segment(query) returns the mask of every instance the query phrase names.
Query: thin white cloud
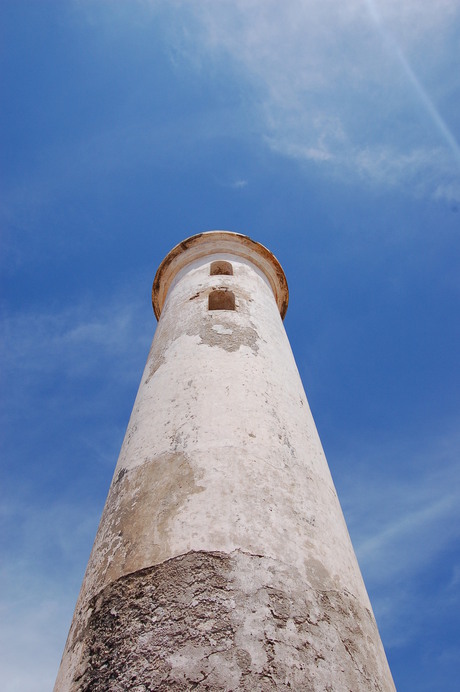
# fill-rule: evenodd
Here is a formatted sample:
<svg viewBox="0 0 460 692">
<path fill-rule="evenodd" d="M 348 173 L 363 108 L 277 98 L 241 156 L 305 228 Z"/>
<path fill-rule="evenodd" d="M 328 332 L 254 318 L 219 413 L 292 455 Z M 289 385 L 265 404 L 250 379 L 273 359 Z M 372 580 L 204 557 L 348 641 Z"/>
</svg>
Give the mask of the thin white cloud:
<svg viewBox="0 0 460 692">
<path fill-rule="evenodd" d="M 456 181 L 443 184 L 439 184 L 436 188 L 434 194 L 434 199 L 444 199 L 450 202 L 456 202 L 460 201 L 460 181 Z"/>
<path fill-rule="evenodd" d="M 379 12 L 375 0 L 366 0 L 371 12 L 371 14 L 384 40 L 387 44 L 390 51 L 395 54 L 402 67 L 404 73 L 419 99 L 422 105 L 431 119 L 433 124 L 448 147 L 460 170 L 460 149 L 459 145 L 436 106 L 432 98 L 430 98 L 426 90 L 418 78 L 404 52 L 399 44 L 385 25 Z"/>
<path fill-rule="evenodd" d="M 47 692 L 52 689 L 83 573 L 83 568 L 91 546 L 100 509 L 88 505 L 75 507 L 58 501 L 44 506 L 33 506 L 15 498 L 14 502 L 7 502 L 1 507 L 2 519 L 6 526 L 14 527 L 15 544 L 9 544 L 0 572 L 1 593 L 0 606 L 1 614 L 0 637 L 0 666 L 2 673 L 2 689 L 6 692 Z"/>
<path fill-rule="evenodd" d="M 151 324 L 139 318 L 143 311 L 143 307 L 138 300 L 131 300 L 126 295 L 103 305 L 82 304 L 57 312 L 23 312 L 3 319 L 3 330 L 2 359 L 7 373 L 11 376 L 18 370 L 23 378 L 38 372 L 40 376 L 53 370 L 63 369 L 67 370 L 66 364 L 71 363 L 68 374 L 73 377 L 81 376 L 86 372 L 98 367 L 102 359 L 109 357 L 113 360 L 123 359 L 125 366 L 121 375 L 129 374 L 126 367 L 130 360 L 136 345 L 148 343 L 148 328 L 153 336 L 155 322 L 152 315 Z"/>
<path fill-rule="evenodd" d="M 193 30 L 175 33 L 174 38 L 188 59 L 196 65 L 197 53 L 203 53 L 202 68 L 226 55 L 250 83 L 247 97 L 258 112 L 254 119 L 269 145 L 285 155 L 322 165 L 327 172 L 349 178 L 354 172 L 362 181 L 364 169 L 368 169 L 370 182 L 387 185 L 401 185 L 412 191 L 432 194 L 447 187 L 455 196 L 460 176 L 460 157 L 458 144 L 428 87 L 423 85 L 423 74 L 434 89 L 441 80 L 451 92 L 460 89 L 460 77 L 443 69 L 446 47 L 454 25 L 460 21 L 460 6 L 452 0 L 397 3 L 393 0 L 354 0 L 344 3 L 339 0 L 291 0 L 281 5 L 274 0 L 235 0 L 216 3 L 200 0 L 193 3 L 175 2 L 174 7 L 182 11 L 182 27 L 194 22 Z M 438 169 L 435 164 L 441 157 L 442 164 Z M 447 156 L 438 152 L 445 146 Z"/>
<path fill-rule="evenodd" d="M 114 297 L 103 305 L 85 303 L 56 313 L 35 313 L 27 312 L 4 319 L 4 336 L 0 354 L 3 366 L 3 392 L 8 403 L 1 412 L 1 422 L 9 444 L 14 444 L 14 434 L 19 435 L 26 419 L 29 433 L 21 439 L 22 455 L 25 467 L 20 487 L 24 493 L 34 495 L 26 469 L 33 454 L 36 466 L 40 464 L 40 454 L 47 453 L 47 458 L 43 460 L 52 478 L 52 468 L 59 467 L 66 445 L 66 435 L 73 429 L 75 433 L 75 444 L 84 459 L 91 458 L 100 469 L 113 465 L 122 439 L 126 423 L 126 418 L 107 415 L 107 401 L 128 402 L 134 398 L 155 326 L 155 319 L 148 306 L 121 294 Z M 89 432 L 83 435 L 79 432 L 80 421 L 85 421 Z M 45 397 L 45 403 L 44 412 L 36 405 Z"/>
<path fill-rule="evenodd" d="M 345 484 L 343 497 L 349 517 L 350 527 L 355 536 L 356 548 L 366 568 L 373 571 L 373 579 L 378 579 L 380 575 L 388 579 L 389 565 L 392 577 L 418 569 L 423 562 L 432 558 L 434 553 L 444 549 L 445 544 L 460 534 L 460 506 L 457 501 L 460 489 L 460 471 L 458 467 L 458 457 L 460 453 L 460 440 L 456 432 L 439 441 L 428 438 L 425 452 L 408 447 L 401 442 L 399 452 L 397 443 L 386 449 L 381 446 L 376 450 L 361 451 L 362 460 L 355 460 L 351 474 L 341 480 Z M 416 470 L 403 476 L 401 470 L 408 467 Z M 408 543 L 415 549 L 407 552 Z M 444 524 L 443 530 L 439 532 L 439 524 Z M 381 571 L 383 563 L 387 569 Z M 368 517 L 374 517 L 371 524 Z"/>
<path fill-rule="evenodd" d="M 246 187 L 248 183 L 248 181 L 243 179 L 237 179 L 239 180 L 235 180 L 230 186 L 236 189 L 240 189 Z"/>
<path fill-rule="evenodd" d="M 49 692 L 53 687 L 62 650 L 62 642 L 66 631 L 62 620 L 67 620 L 63 614 L 62 598 L 43 599 L 43 592 L 38 584 L 36 599 L 26 603 L 16 602 L 8 609 L 1 607 L 3 630 L 0 634 L 0 661 L 2 673 L 2 689 L 7 692 Z"/>
<path fill-rule="evenodd" d="M 379 622 L 391 646 L 399 646 L 418 635 L 425 623 L 418 614 L 420 601 L 417 584 L 422 575 L 436 565 L 442 555 L 453 548 L 460 537 L 460 470 L 458 466 L 460 451 L 460 437 L 455 429 L 442 435 L 431 434 L 423 441 L 414 442 L 401 440 L 385 445 L 380 441 L 373 447 L 359 447 L 359 458 L 339 460 L 337 464 L 339 493 L 355 548 L 367 585 L 373 596 L 373 602 Z M 451 578 L 430 597 L 438 599 L 438 607 L 449 600 L 458 572 L 453 564 Z"/>
</svg>

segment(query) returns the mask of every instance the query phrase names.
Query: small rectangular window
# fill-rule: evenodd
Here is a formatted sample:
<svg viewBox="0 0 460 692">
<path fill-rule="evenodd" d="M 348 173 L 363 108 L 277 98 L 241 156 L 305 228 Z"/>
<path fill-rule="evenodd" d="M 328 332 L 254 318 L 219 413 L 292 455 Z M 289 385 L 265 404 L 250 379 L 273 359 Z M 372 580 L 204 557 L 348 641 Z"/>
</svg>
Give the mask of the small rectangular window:
<svg viewBox="0 0 460 692">
<path fill-rule="evenodd" d="M 210 310 L 235 310 L 235 297 L 233 292 L 227 290 L 217 289 L 212 291 L 209 295 L 208 308 Z"/>
<path fill-rule="evenodd" d="M 211 263 L 210 268 L 210 275 L 233 275 L 233 268 L 231 263 L 226 261 L 221 260 L 219 261 L 215 261 Z"/>
</svg>

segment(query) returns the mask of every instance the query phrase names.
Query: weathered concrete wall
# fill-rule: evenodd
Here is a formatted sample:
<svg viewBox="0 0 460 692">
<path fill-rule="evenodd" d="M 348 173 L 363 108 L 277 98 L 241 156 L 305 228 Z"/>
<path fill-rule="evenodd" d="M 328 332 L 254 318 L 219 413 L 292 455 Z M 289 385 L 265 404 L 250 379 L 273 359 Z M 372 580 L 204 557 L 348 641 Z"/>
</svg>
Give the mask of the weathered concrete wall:
<svg viewBox="0 0 460 692">
<path fill-rule="evenodd" d="M 222 253 L 210 244 L 208 256 L 187 259 L 188 248 L 183 249 L 182 265 L 172 278 L 133 410 L 83 584 L 56 685 L 56 692 L 92 690 L 282 689 L 313 690 L 390 690 L 394 687 L 330 474 L 280 317 L 283 298 L 266 274 L 247 248 L 244 256 Z M 235 310 L 208 310 L 208 297 L 213 288 L 234 292 Z M 222 259 L 232 263 L 233 275 L 210 275 L 210 263 Z"/>
<path fill-rule="evenodd" d="M 87 692 L 105 692 L 109 690 L 203 690 L 290 690 L 373 691 L 387 689 L 384 684 L 386 669 L 374 667 L 380 659 L 377 630 L 372 615 L 348 592 L 313 589 L 285 564 L 263 557 L 235 551 L 234 553 L 192 552 L 122 578 L 109 585 L 94 598 L 86 635 L 85 668 L 78 689 Z"/>
</svg>

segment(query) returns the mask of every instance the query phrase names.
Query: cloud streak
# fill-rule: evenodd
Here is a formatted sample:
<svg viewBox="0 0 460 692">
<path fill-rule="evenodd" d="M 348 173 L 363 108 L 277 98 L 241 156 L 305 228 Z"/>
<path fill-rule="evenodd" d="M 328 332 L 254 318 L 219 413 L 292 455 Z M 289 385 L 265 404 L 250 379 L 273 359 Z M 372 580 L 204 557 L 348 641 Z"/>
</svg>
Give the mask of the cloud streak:
<svg viewBox="0 0 460 692">
<path fill-rule="evenodd" d="M 460 450 L 460 438 L 455 428 L 442 434 L 431 434 L 417 443 L 394 440 L 391 445 L 379 444 L 374 447 L 360 447 L 356 457 L 339 459 L 337 465 L 337 483 L 348 525 L 367 586 L 371 593 L 379 623 L 392 646 L 400 646 L 420 635 L 426 624 L 419 615 L 423 575 L 435 569 L 442 556 L 453 552 L 460 537 L 460 471 L 458 465 Z M 453 562 L 451 576 L 439 584 L 436 595 L 440 612 L 442 604 L 449 600 L 457 572 Z M 401 612 L 406 613 L 405 626 L 401 628 Z"/>
<path fill-rule="evenodd" d="M 460 8 L 447 0 L 434 7 L 426 1 L 405 3 L 403 8 L 389 0 L 378 4 L 372 0 L 352 0 L 345 4 L 336 0 L 322 2 L 292 0 L 280 7 L 278 2 L 262 0 L 211 3 L 203 0 L 192 4 L 177 2 L 186 15 L 185 23 L 194 23 L 194 29 L 181 35 L 181 48 L 185 57 L 195 63 L 197 51 L 203 53 L 201 69 L 206 69 L 206 60 L 217 61 L 222 54 L 231 58 L 235 67 L 249 82 L 248 99 L 252 100 L 260 133 L 270 147 L 282 154 L 322 168 L 328 174 L 347 179 L 353 174 L 358 180 L 381 185 L 403 185 L 413 192 L 457 199 L 460 174 L 460 150 L 455 138 L 417 73 L 417 55 L 419 70 L 436 75 L 442 68 L 442 38 L 449 34 L 452 24 L 460 23 Z M 459 89 L 459 77 L 442 73 L 443 80 L 450 79 L 451 90 Z M 407 51 L 414 54 L 410 62 L 401 39 L 395 38 L 399 33 L 404 38 Z M 427 54 L 431 62 L 426 66 Z"/>
<path fill-rule="evenodd" d="M 90 503 L 77 506 L 55 502 L 45 507 L 32 506 L 17 499 L 13 502 L 5 502 L 1 509 L 3 522 L 15 539 L 13 543 L 3 548 L 2 553 L 8 556 L 0 571 L 1 597 L 0 662 L 2 673 L 2 688 L 8 692 L 47 692 L 52 689 L 54 682 L 83 572 L 82 568 L 89 553 L 100 510 Z"/>
<path fill-rule="evenodd" d="M 456 140 L 437 109 L 409 63 L 404 53 L 399 45 L 385 27 L 374 0 L 366 0 L 370 13 L 382 36 L 389 46 L 390 51 L 394 52 L 400 62 L 409 82 L 418 96 L 423 106 L 431 118 L 435 126 L 451 151 L 460 169 L 460 148 Z"/>
<path fill-rule="evenodd" d="M 56 312 L 20 312 L 3 320 L 3 332 L 2 357 L 8 376 L 13 376 L 17 372 L 21 372 L 22 377 L 37 374 L 40 378 L 51 371 L 64 370 L 69 362 L 73 365 L 69 371 L 70 377 L 79 377 L 97 368 L 101 358 L 123 359 L 125 365 L 132 355 L 134 347 L 140 343 L 144 346 L 147 342 L 147 325 L 142 329 L 143 320 L 139 318 L 143 311 L 143 307 L 139 299 L 131 300 L 126 295 L 103 305 L 81 304 L 72 308 Z M 122 377 L 131 376 L 126 368 L 120 373 Z M 152 317 L 150 328 L 153 334 L 154 322 Z"/>
</svg>

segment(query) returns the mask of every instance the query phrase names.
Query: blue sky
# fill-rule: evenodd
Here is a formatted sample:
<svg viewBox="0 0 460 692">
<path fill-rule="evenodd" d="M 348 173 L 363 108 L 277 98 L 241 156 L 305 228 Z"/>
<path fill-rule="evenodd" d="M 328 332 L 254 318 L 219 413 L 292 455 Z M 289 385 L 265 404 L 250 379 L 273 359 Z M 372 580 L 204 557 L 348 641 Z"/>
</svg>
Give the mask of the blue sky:
<svg viewBox="0 0 460 692">
<path fill-rule="evenodd" d="M 285 323 L 369 591 L 398 691 L 456 691 L 460 672 L 460 575 L 459 430 L 460 176 L 460 6 L 457 0 L 212 0 L 55 0 L 3 0 L 0 7 L 2 103 L 1 115 L 2 355 L 2 533 L 0 669 L 4 692 L 46 692 L 52 687 L 86 564 L 155 326 L 149 295 L 155 270 L 170 248 L 185 237 L 204 230 L 227 229 L 250 235 L 273 250 L 287 274 L 291 299 Z"/>
</svg>

